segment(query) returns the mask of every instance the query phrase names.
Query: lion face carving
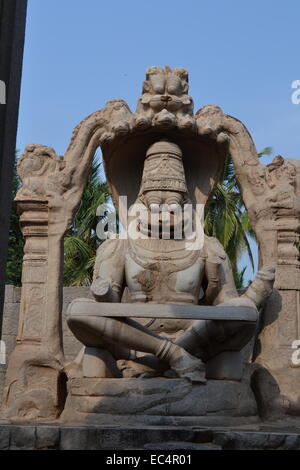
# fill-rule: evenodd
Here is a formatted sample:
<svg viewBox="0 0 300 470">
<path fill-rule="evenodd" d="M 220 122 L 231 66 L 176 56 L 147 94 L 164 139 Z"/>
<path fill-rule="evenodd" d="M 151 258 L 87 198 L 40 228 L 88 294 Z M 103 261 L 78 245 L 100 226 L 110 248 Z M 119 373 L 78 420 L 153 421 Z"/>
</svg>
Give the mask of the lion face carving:
<svg viewBox="0 0 300 470">
<path fill-rule="evenodd" d="M 141 98 L 139 99 L 137 112 L 142 112 L 151 118 L 155 114 L 163 110 L 167 110 L 167 111 L 175 114 L 179 112 L 191 115 L 193 114 L 193 99 L 187 94 L 188 90 L 188 74 L 186 70 L 179 68 L 172 70 L 168 66 L 161 68 L 155 66 L 148 69 L 146 73 L 146 79 L 143 84 L 143 89 Z"/>
</svg>

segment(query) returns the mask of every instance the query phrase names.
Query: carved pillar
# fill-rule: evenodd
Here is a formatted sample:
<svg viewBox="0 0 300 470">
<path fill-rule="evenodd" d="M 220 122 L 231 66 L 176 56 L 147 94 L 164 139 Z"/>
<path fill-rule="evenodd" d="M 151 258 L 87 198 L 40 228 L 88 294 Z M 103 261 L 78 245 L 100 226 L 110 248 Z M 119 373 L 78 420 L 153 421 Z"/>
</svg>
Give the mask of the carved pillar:
<svg viewBox="0 0 300 470">
<path fill-rule="evenodd" d="M 92 159 L 99 142 L 99 135 L 103 130 L 103 117 L 101 112 L 95 112 L 76 127 L 70 146 L 64 158 L 57 156 L 52 148 L 34 144 L 27 146 L 18 164 L 18 171 L 24 185 L 18 192 L 16 201 L 20 215 L 20 222 L 25 241 L 22 276 L 22 285 L 19 324 L 19 328 L 16 347 L 10 357 L 7 370 L 3 401 L 2 418 L 35 420 L 56 419 L 63 409 L 66 394 L 66 376 L 64 372 L 64 360 L 62 338 L 63 242 L 64 235 L 70 224 L 75 211 L 80 201 Z"/>
<path fill-rule="evenodd" d="M 275 227 L 277 238 L 277 246 L 276 255 L 277 259 L 276 276 L 273 294 L 265 306 L 261 328 L 256 349 L 256 357 L 255 362 L 261 366 L 254 373 L 253 381 L 254 387 L 261 401 L 262 416 L 279 415 L 283 413 L 294 415 L 300 415 L 300 394 L 299 390 L 300 372 L 299 365 L 293 363 L 293 344 L 296 340 L 300 340 L 300 268 L 298 247 L 299 239 L 300 220 L 296 218 L 287 219 L 281 218 Z"/>
<path fill-rule="evenodd" d="M 18 200 L 17 205 L 20 216 L 20 222 L 25 241 L 22 276 L 22 287 L 20 308 L 19 327 L 16 346 L 10 358 L 4 392 L 4 416 L 16 416 L 27 419 L 40 418 L 56 418 L 60 413 L 64 399 L 63 364 L 63 355 L 62 348 L 54 354 L 52 350 L 47 347 L 47 340 L 49 336 L 47 308 L 47 302 L 50 293 L 48 289 L 48 209 L 47 200 Z M 61 329 L 57 328 L 57 336 L 61 343 L 62 336 Z"/>
<path fill-rule="evenodd" d="M 218 142 L 227 139 L 229 152 L 233 158 L 236 175 L 249 216 L 252 227 L 255 232 L 259 247 L 259 256 L 260 266 L 276 265 L 276 274 L 273 294 L 269 298 L 261 315 L 260 330 L 255 350 L 255 370 L 253 376 L 253 387 L 256 392 L 259 407 L 263 416 L 286 413 L 300 415 L 300 366 L 292 363 L 293 350 L 292 345 L 295 340 L 300 340 L 300 269 L 298 248 L 300 228 L 300 161 L 292 159 L 285 159 L 278 155 L 268 166 L 260 164 L 255 146 L 249 133 L 243 124 L 236 119 L 223 113 L 217 106 L 208 105 L 201 109 L 197 114 L 197 123 L 200 128 L 199 132 Z"/>
<path fill-rule="evenodd" d="M 40 347 L 42 341 L 43 333 L 39 326 L 45 324 L 43 317 L 45 311 L 47 278 L 48 240 L 48 209 L 46 199 L 39 201 L 17 201 L 18 212 L 20 215 L 20 225 L 25 240 L 23 264 L 22 269 L 22 291 L 20 307 L 20 314 L 19 329 L 17 339 L 17 344 L 29 343 Z"/>
<path fill-rule="evenodd" d="M 300 268 L 298 247 L 300 228 L 300 161 L 280 157 L 275 157 L 271 163 L 265 166 L 254 160 L 250 136 L 242 131 L 233 137 L 232 151 L 236 168 L 238 180 L 241 186 L 244 201 L 259 244 L 260 265 L 276 264 L 276 273 L 273 293 L 267 302 L 261 315 L 260 330 L 255 348 L 254 357 L 257 367 L 253 375 L 253 387 L 256 393 L 262 417 L 267 417 L 285 414 L 300 414 L 300 395 L 299 391 L 300 367 L 292 363 L 293 342 L 300 339 L 300 309 L 299 304 L 300 282 Z"/>
<path fill-rule="evenodd" d="M 254 359 L 257 366 L 253 375 L 253 387 L 256 393 L 262 417 L 267 417 L 285 414 L 300 414 L 300 367 L 292 362 L 293 351 L 292 347 L 294 340 L 300 340 L 300 267 L 298 250 L 300 227 L 300 162 L 292 159 L 285 159 L 280 156 L 275 157 L 271 163 L 265 166 L 260 164 L 258 159 L 255 155 L 256 151 L 251 138 L 241 123 L 237 123 L 237 127 L 231 134 L 230 150 L 233 156 L 238 180 L 241 187 L 243 198 L 259 245 L 260 265 L 276 264 L 276 273 L 273 293 L 267 302 L 261 315 L 260 330 L 255 348 Z M 230 122 L 231 130 L 233 118 L 226 117 Z"/>
</svg>

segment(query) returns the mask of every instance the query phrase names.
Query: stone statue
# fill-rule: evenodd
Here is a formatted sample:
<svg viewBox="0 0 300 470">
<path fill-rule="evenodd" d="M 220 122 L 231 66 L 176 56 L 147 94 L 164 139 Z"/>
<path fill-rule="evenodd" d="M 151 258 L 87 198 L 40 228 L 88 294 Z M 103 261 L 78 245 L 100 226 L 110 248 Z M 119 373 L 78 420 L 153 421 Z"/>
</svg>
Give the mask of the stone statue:
<svg viewBox="0 0 300 470">
<path fill-rule="evenodd" d="M 274 279 L 274 267 L 265 267 L 260 270 L 254 282 L 240 298 L 237 293 L 227 255 L 219 242 L 215 238 L 205 237 L 203 248 L 188 250 L 186 238 L 175 239 L 175 223 L 183 225 L 183 219 L 175 221 L 176 208 L 183 208 L 190 200 L 187 187 L 180 146 L 166 140 L 160 140 L 151 145 L 146 152 L 140 189 L 136 204 L 142 205 L 148 213 L 153 209 L 157 214 L 157 236 L 152 239 L 148 221 L 137 220 L 138 229 L 146 238 L 111 239 L 103 243 L 98 250 L 91 290 L 97 302 L 104 302 L 109 314 L 109 302 L 120 303 L 126 287 L 128 301 L 137 304 L 179 304 L 183 312 L 186 305 L 214 305 L 230 307 L 246 306 L 258 310 L 271 292 Z M 124 308 L 124 318 L 101 317 L 101 307 L 97 317 L 88 315 L 90 302 L 82 301 L 83 315 L 78 314 L 78 300 L 69 308 L 68 324 L 75 335 L 87 348 L 88 355 L 92 355 L 91 348 L 101 349 L 106 351 L 106 365 L 93 375 L 114 377 L 113 370 L 117 370 L 116 361 L 121 359 L 133 361 L 139 365 L 134 375 L 144 377 L 164 374 L 169 377 L 186 378 L 194 382 L 205 383 L 205 362 L 224 351 L 240 351 L 250 340 L 255 330 L 255 322 L 236 321 L 153 318 L 135 320 L 126 317 L 130 312 L 128 304 Z M 170 210 L 171 238 L 164 240 L 162 226 L 162 208 Z M 82 371 L 85 376 L 89 375 L 89 366 Z"/>
<path fill-rule="evenodd" d="M 184 68 L 156 67 L 148 68 L 136 111 L 132 113 L 124 99 L 114 99 L 81 121 L 75 128 L 64 156 L 58 156 L 51 147 L 35 144 L 27 146 L 18 167 L 23 184 L 16 197 L 22 232 L 25 239 L 18 337 L 15 348 L 10 356 L 5 381 L 2 418 L 29 421 L 61 419 L 65 422 L 117 424 L 222 424 L 237 424 L 255 422 L 266 413 L 300 415 L 299 365 L 292 363 L 292 345 L 300 336 L 300 267 L 298 246 L 300 233 L 300 161 L 277 156 L 269 165 L 261 165 L 252 138 L 241 121 L 224 113 L 217 105 L 205 105 L 194 114 L 193 100 L 188 93 L 188 73 Z M 124 226 L 129 221 L 127 235 L 106 240 L 98 250 L 91 291 L 95 299 L 76 299 L 69 307 L 68 324 L 74 334 L 83 344 L 82 352 L 70 363 L 66 363 L 63 350 L 62 307 L 63 238 L 79 205 L 94 154 L 98 146 L 102 149 L 104 167 L 112 199 Z M 259 270 L 255 279 L 242 296 L 238 295 L 227 256 L 218 240 L 204 236 L 199 246 L 199 206 L 204 207 L 218 181 L 228 153 L 232 156 L 236 176 L 259 247 Z M 255 346 L 251 364 L 243 362 L 243 349 L 255 335 Z M 119 203 L 119 196 L 126 196 L 128 207 L 141 207 L 141 214 L 136 217 Z"/>
</svg>

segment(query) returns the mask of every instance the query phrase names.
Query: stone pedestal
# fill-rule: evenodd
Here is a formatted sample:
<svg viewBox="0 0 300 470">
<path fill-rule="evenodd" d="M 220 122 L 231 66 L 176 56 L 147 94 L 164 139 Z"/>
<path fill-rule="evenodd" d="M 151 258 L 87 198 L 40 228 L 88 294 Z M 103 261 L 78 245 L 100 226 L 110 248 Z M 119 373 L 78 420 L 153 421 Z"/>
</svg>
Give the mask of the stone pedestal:
<svg viewBox="0 0 300 470">
<path fill-rule="evenodd" d="M 122 424 L 126 425 L 143 424 L 158 426 L 173 425 L 233 425 L 254 423 L 258 421 L 256 402 L 248 381 L 208 380 L 206 385 L 193 384 L 187 380 L 162 378 L 142 379 L 124 379 L 74 378 L 69 381 L 69 392 L 64 411 L 59 421 L 70 423 L 99 424 Z"/>
<path fill-rule="evenodd" d="M 234 450 L 238 449 L 257 450 L 300 450 L 300 433 L 299 422 L 288 422 L 271 423 L 267 426 L 260 423 L 228 428 L 221 426 L 212 427 L 198 426 L 156 426 L 138 425 L 134 426 L 112 425 L 66 425 L 58 423 L 52 424 L 34 424 L 23 426 L 0 423 L 0 450 L 97 450 L 114 452 L 120 450 L 147 450 L 155 453 L 159 450 L 169 453 L 175 450 L 185 451 L 198 450 Z M 102 453 L 104 464 L 106 455 Z M 102 464 L 101 459 L 97 463 Z"/>
</svg>

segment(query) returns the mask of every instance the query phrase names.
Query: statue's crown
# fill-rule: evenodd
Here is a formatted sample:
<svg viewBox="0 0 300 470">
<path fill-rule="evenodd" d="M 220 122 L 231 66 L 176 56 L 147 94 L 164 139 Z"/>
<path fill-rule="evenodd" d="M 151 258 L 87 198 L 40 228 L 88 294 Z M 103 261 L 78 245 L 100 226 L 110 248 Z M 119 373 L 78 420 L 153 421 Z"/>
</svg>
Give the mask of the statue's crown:
<svg viewBox="0 0 300 470">
<path fill-rule="evenodd" d="M 150 146 L 146 153 L 146 158 L 144 163 L 144 167 L 142 179 L 141 192 L 156 190 L 177 191 L 186 193 L 187 189 L 184 169 L 182 161 L 182 152 L 180 148 L 177 144 L 165 140 L 161 140 Z"/>
<path fill-rule="evenodd" d="M 156 142 L 149 147 L 146 153 L 146 158 L 150 157 L 151 155 L 162 154 L 171 154 L 172 156 L 176 156 L 181 159 L 182 157 L 182 152 L 180 148 L 177 144 L 170 142 L 166 140 L 163 140 Z"/>
</svg>

